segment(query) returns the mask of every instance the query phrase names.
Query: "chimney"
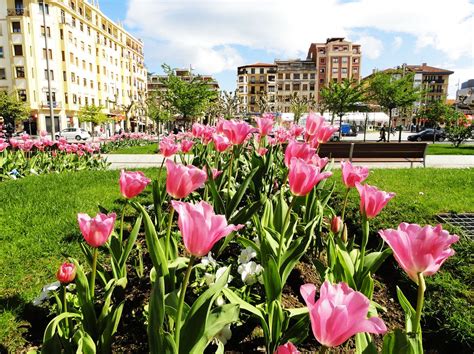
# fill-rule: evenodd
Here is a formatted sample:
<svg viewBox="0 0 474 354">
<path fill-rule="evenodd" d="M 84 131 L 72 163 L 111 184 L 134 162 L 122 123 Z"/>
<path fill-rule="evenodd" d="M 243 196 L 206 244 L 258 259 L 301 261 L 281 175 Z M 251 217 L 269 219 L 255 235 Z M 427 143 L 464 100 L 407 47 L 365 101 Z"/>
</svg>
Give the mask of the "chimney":
<svg viewBox="0 0 474 354">
<path fill-rule="evenodd" d="M 427 66 L 427 63 L 422 63 L 422 66 Z"/>
</svg>

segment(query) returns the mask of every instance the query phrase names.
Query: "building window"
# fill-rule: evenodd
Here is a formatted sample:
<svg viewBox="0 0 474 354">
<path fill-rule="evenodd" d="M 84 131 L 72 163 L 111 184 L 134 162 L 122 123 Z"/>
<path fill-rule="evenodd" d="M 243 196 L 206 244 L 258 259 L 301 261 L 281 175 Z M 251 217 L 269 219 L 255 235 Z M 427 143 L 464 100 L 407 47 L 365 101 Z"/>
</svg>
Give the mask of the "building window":
<svg viewBox="0 0 474 354">
<path fill-rule="evenodd" d="M 342 63 L 347 63 L 348 62 L 348 58 L 346 57 L 342 57 Z"/>
<path fill-rule="evenodd" d="M 285 91 L 290 91 L 290 84 L 285 84 Z"/>
<path fill-rule="evenodd" d="M 308 79 L 308 74 L 307 73 L 303 73 L 303 78 L 304 80 Z"/>
<path fill-rule="evenodd" d="M 264 68 L 260 68 L 260 74 L 264 74 L 265 69 Z"/>
<path fill-rule="evenodd" d="M 300 89 L 300 84 L 293 84 L 293 90 L 295 91 L 299 91 Z"/>
<path fill-rule="evenodd" d="M 63 10 L 61 10 L 61 23 L 64 24 L 66 23 L 65 11 Z"/>
<path fill-rule="evenodd" d="M 12 22 L 12 32 L 15 33 L 21 33 L 21 26 L 20 22 L 16 21 Z"/>
<path fill-rule="evenodd" d="M 294 73 L 293 75 L 293 79 L 298 80 L 300 79 L 300 74 L 298 73 Z"/>
<path fill-rule="evenodd" d="M 314 91 L 315 87 L 315 85 L 314 84 L 310 84 L 310 91 Z"/>
<path fill-rule="evenodd" d="M 353 63 L 355 64 L 359 63 L 359 58 L 353 58 Z"/>
<path fill-rule="evenodd" d="M 23 101 L 24 102 L 28 101 L 27 100 L 26 90 L 18 90 L 17 93 L 18 91 L 18 96 L 19 100 Z"/>
<path fill-rule="evenodd" d="M 51 37 L 51 31 L 49 26 L 47 26 L 46 29 L 46 33 L 48 37 Z M 41 26 L 41 35 L 44 36 L 45 36 L 45 27 L 43 26 Z M 62 40 L 62 36 L 61 34 L 61 38 Z"/>
<path fill-rule="evenodd" d="M 303 84 L 302 86 L 302 90 L 305 91 L 309 90 L 308 89 L 308 85 L 307 84 Z"/>
<path fill-rule="evenodd" d="M 338 73 L 338 70 L 340 69 L 336 68 L 332 68 L 332 73 L 335 74 L 333 73 Z"/>
<path fill-rule="evenodd" d="M 65 93 L 64 98 L 65 104 L 68 104 L 68 93 Z"/>
<path fill-rule="evenodd" d="M 63 71 L 63 81 L 67 81 L 67 75 L 66 71 Z"/>
<path fill-rule="evenodd" d="M 85 77 L 83 80 L 83 86 L 86 87 L 87 85 L 87 80 Z"/>
<path fill-rule="evenodd" d="M 80 31 L 83 31 L 84 30 L 83 25 L 83 23 L 81 22 L 79 23 Z"/>
<path fill-rule="evenodd" d="M 54 71 L 52 70 L 50 70 L 51 80 L 54 80 Z M 48 80 L 48 71 L 45 69 L 44 71 L 45 79 Z"/>
<path fill-rule="evenodd" d="M 286 73 L 285 75 L 285 79 L 288 80 L 290 80 L 291 77 L 290 76 L 291 74 L 290 73 Z"/>
<path fill-rule="evenodd" d="M 16 77 L 19 78 L 25 78 L 25 71 L 23 66 L 19 66 L 17 67 L 16 68 Z"/>
<path fill-rule="evenodd" d="M 313 80 L 315 79 L 315 73 L 311 73 L 310 75 L 310 79 Z"/>
<path fill-rule="evenodd" d="M 3 47 L 0 47 L 0 58 L 4 58 L 4 54 Z"/>
<path fill-rule="evenodd" d="M 251 74 L 255 74 L 255 68 L 251 68 Z"/>
<path fill-rule="evenodd" d="M 325 64 L 325 58 L 320 58 L 320 64 Z"/>
<path fill-rule="evenodd" d="M 14 45 L 14 55 L 17 56 L 23 56 L 23 50 L 22 45 Z"/>
<path fill-rule="evenodd" d="M 0 80 L 6 80 L 6 73 L 5 68 L 0 68 Z"/>
<path fill-rule="evenodd" d="M 49 55 L 48 54 L 49 59 L 52 59 L 52 49 L 48 49 L 48 53 Z M 46 50 L 47 49 L 43 48 L 43 59 L 46 59 Z"/>
<path fill-rule="evenodd" d="M 337 58 L 332 58 L 332 63 L 339 63 L 339 58 L 335 57 Z"/>
<path fill-rule="evenodd" d="M 353 67 L 353 72 L 356 73 L 358 72 L 358 67 Z"/>
<path fill-rule="evenodd" d="M 75 27 L 76 27 L 76 20 L 73 16 L 72 18 L 72 26 Z"/>
<path fill-rule="evenodd" d="M 347 68 L 342 68 L 341 71 L 342 69 L 341 73 L 343 74 L 347 74 Z"/>
<path fill-rule="evenodd" d="M 49 4 L 45 4 L 44 10 L 45 14 L 49 15 Z M 43 1 L 40 1 L 39 4 L 39 8 L 41 14 L 43 11 Z"/>
</svg>

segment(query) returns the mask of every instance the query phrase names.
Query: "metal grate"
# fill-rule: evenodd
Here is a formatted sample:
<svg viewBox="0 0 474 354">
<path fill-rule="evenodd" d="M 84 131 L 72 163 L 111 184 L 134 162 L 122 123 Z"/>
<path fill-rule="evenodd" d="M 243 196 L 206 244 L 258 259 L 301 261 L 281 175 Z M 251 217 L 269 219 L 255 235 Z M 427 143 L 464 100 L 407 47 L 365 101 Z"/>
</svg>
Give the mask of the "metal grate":
<svg viewBox="0 0 474 354">
<path fill-rule="evenodd" d="M 474 238 L 474 213 L 452 214 L 445 213 L 447 214 L 439 214 L 438 217 L 442 222 L 447 223 L 453 226 L 458 227 L 463 230 L 464 234 L 470 238 Z"/>
</svg>

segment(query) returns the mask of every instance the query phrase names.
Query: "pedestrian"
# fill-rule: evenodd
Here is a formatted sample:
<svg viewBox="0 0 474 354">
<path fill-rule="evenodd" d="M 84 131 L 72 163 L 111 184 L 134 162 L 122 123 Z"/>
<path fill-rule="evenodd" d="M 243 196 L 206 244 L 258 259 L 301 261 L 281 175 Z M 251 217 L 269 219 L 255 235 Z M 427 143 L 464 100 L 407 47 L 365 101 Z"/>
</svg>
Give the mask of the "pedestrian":
<svg viewBox="0 0 474 354">
<path fill-rule="evenodd" d="M 380 131 L 380 139 L 376 142 L 384 141 L 382 142 L 386 142 L 386 134 L 385 125 L 383 125 Z"/>
</svg>

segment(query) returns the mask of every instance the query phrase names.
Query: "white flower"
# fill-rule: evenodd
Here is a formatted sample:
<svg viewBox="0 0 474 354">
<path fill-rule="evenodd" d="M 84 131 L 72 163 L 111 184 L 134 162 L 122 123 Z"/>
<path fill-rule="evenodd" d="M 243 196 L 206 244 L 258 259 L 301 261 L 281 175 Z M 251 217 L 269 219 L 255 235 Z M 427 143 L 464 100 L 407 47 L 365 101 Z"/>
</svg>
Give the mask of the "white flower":
<svg viewBox="0 0 474 354">
<path fill-rule="evenodd" d="M 253 241 L 259 248 L 260 246 L 260 241 L 258 237 L 256 235 L 253 239 Z"/>
<path fill-rule="evenodd" d="M 419 195 L 424 195 L 424 192 L 419 192 Z"/>
<path fill-rule="evenodd" d="M 227 271 L 228 267 L 219 267 L 221 268 L 217 269 L 215 277 L 215 281 L 216 281 Z M 227 281 L 227 283 L 230 283 L 233 278 L 230 274 Z"/>
<path fill-rule="evenodd" d="M 228 267 L 221 267 L 219 268 L 218 268 L 215 274 L 216 275 L 209 273 L 206 272 L 203 277 L 205 282 L 207 286 L 210 286 L 214 284 L 226 271 Z M 229 275 L 227 282 L 228 283 L 230 283 L 233 278 Z"/>
<path fill-rule="evenodd" d="M 256 257 L 257 253 L 256 252 L 253 248 L 249 246 L 244 249 L 239 256 L 238 260 L 239 264 L 243 264 L 249 262 L 252 258 Z"/>
<path fill-rule="evenodd" d="M 260 276 L 263 271 L 263 267 L 253 261 L 249 262 L 244 264 L 241 264 L 238 268 L 238 273 L 242 275 L 241 276 L 243 282 L 248 285 L 252 285 L 259 281 L 258 277 Z"/>
<path fill-rule="evenodd" d="M 205 273 L 203 277 L 205 282 L 207 286 L 214 284 L 215 280 L 215 274 Z"/>
<path fill-rule="evenodd" d="M 201 263 L 202 264 L 205 266 L 209 266 L 213 268 L 215 268 L 217 266 L 217 262 L 213 259 L 212 254 L 210 251 L 207 256 L 202 258 Z"/>
<path fill-rule="evenodd" d="M 226 303 L 223 297 L 221 296 L 219 296 L 215 301 L 216 306 L 220 307 L 224 305 Z"/>
<path fill-rule="evenodd" d="M 225 326 L 224 326 L 222 330 L 215 336 L 215 339 L 221 342 L 225 345 L 230 338 L 232 337 L 232 333 L 230 328 L 230 324 Z"/>
</svg>

